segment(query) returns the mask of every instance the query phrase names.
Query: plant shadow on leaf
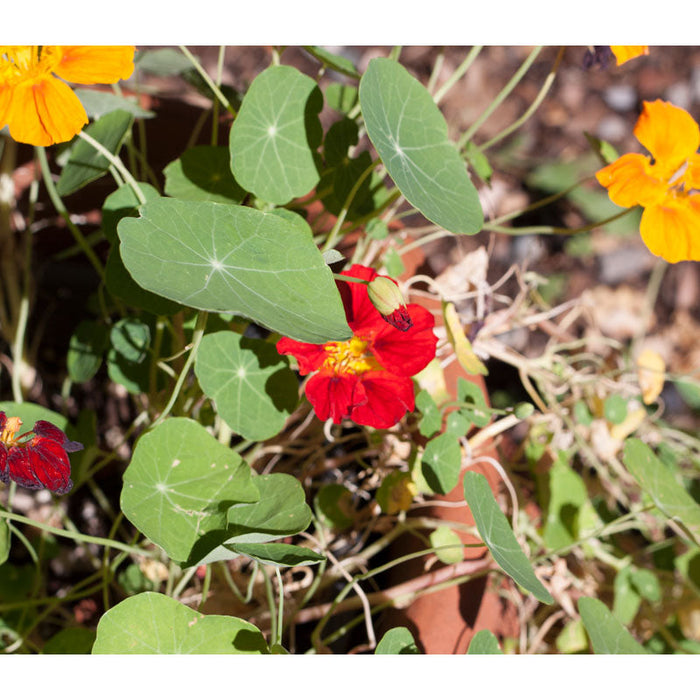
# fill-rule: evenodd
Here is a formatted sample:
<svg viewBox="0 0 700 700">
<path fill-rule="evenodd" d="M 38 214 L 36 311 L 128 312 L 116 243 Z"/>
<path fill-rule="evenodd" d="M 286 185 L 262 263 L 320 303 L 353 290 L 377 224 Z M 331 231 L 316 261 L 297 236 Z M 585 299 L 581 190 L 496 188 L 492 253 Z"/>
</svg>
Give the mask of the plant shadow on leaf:
<svg viewBox="0 0 700 700">
<path fill-rule="evenodd" d="M 281 365 L 279 369 L 267 378 L 265 385 L 265 392 L 271 399 L 273 404 L 277 410 L 292 413 L 298 404 L 298 381 L 295 375 L 289 373 L 287 360 L 279 355 L 272 344 L 261 344 L 259 340 L 243 336 L 240 341 L 241 350 L 249 350 L 255 354 L 260 369 Z"/>
<path fill-rule="evenodd" d="M 319 175 L 321 171 L 321 160 L 317 150 L 321 145 L 323 138 L 323 128 L 319 119 L 319 115 L 323 108 L 323 94 L 317 85 L 310 93 L 305 105 L 304 112 L 304 119 L 307 142 L 312 153 L 315 165 Z"/>
<path fill-rule="evenodd" d="M 257 652 L 268 653 L 269 649 L 265 643 L 261 633 L 243 629 L 237 632 L 232 642 L 233 648 L 239 652 Z"/>
</svg>

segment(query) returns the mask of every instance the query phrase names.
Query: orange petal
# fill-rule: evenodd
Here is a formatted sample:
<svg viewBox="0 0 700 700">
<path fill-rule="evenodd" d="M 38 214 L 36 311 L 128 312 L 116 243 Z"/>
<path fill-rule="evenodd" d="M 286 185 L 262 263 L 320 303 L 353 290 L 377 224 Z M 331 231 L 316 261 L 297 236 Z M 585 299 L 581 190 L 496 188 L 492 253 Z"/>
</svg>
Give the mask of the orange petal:
<svg viewBox="0 0 700 700">
<path fill-rule="evenodd" d="M 617 61 L 617 65 L 619 66 L 632 59 L 641 55 L 649 55 L 649 46 L 609 46 L 615 56 Z"/>
<path fill-rule="evenodd" d="M 643 110 L 634 128 L 635 136 L 657 161 L 657 166 L 663 170 L 665 179 L 670 178 L 681 165 L 697 151 L 700 144 L 700 128 L 688 112 L 667 102 L 657 100 L 653 102 L 644 102 Z"/>
<path fill-rule="evenodd" d="M 61 50 L 62 56 L 54 71 L 57 75 L 67 81 L 82 84 L 89 84 L 102 83 L 111 84 L 130 77 L 134 69 L 134 46 L 65 46 L 56 48 Z"/>
<path fill-rule="evenodd" d="M 610 199 L 619 206 L 628 207 L 639 204 L 646 206 L 662 201 L 666 197 L 668 188 L 667 184 L 649 175 L 652 167 L 648 158 L 640 154 L 633 153 L 623 155 L 611 164 L 596 172 L 596 178 L 601 185 L 607 188 Z"/>
<path fill-rule="evenodd" d="M 19 142 L 40 146 L 45 146 L 70 140 L 88 121 L 86 113 L 79 100 L 69 87 L 56 78 L 50 77 L 34 83 L 28 82 L 21 83 L 13 88 L 11 101 L 6 116 L 12 138 Z"/>
<path fill-rule="evenodd" d="M 641 218 L 640 231 L 643 241 L 652 253 L 671 263 L 687 260 L 700 261 L 700 194 L 687 197 L 669 197 L 661 204 L 645 208 Z"/>
<path fill-rule="evenodd" d="M 691 189 L 700 190 L 700 154 L 696 154 L 688 159 L 688 166 L 683 178 L 687 190 Z"/>
</svg>

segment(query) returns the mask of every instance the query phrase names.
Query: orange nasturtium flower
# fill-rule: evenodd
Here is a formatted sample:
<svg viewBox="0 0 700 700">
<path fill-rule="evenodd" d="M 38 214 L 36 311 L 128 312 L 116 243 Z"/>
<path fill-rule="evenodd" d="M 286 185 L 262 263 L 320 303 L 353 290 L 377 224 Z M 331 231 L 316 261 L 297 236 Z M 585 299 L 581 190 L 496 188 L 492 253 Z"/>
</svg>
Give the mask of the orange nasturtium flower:
<svg viewBox="0 0 700 700">
<path fill-rule="evenodd" d="M 700 260 L 700 156 L 697 152 L 700 142 L 700 128 L 688 112 L 667 102 L 658 100 L 644 103 L 643 110 L 634 128 L 635 137 L 651 153 L 651 158 L 638 153 L 625 154 L 596 173 L 597 182 L 608 189 L 609 198 L 616 204 L 623 207 L 640 205 L 644 208 L 640 225 L 640 233 L 644 242 L 652 253 L 672 263 L 684 260 Z"/>
<path fill-rule="evenodd" d="M 45 146 L 70 140 L 88 123 L 88 117 L 79 99 L 64 81 L 81 84 L 114 83 L 131 76 L 133 71 L 134 46 L 0 46 L 0 128 L 8 125 L 11 137 L 16 141 L 39 146 Z"/>
<path fill-rule="evenodd" d="M 641 55 L 649 55 L 649 46 L 609 46 L 615 56 L 618 67 L 619 66 L 628 61 Z"/>
</svg>

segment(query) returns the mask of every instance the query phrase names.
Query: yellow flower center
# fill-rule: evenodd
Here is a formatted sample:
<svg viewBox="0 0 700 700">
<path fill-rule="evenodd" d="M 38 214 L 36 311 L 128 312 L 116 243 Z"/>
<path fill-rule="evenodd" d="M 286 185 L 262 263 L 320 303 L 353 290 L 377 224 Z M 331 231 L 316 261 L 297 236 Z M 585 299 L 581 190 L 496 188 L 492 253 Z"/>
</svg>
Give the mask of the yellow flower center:
<svg viewBox="0 0 700 700">
<path fill-rule="evenodd" d="M 323 367 L 338 375 L 349 374 L 361 375 L 368 371 L 382 369 L 373 355 L 367 351 L 368 341 L 355 336 L 347 341 L 333 342 L 325 344 L 324 349 L 328 355 L 324 362 Z"/>
<path fill-rule="evenodd" d="M 20 417 L 11 417 L 6 420 L 5 427 L 0 434 L 0 442 L 1 442 L 7 445 L 11 445 L 15 443 L 15 435 L 19 430 L 22 424 Z"/>
<path fill-rule="evenodd" d="M 37 46 L 0 46 L 0 82 L 12 86 L 26 80 L 35 81 L 40 78 L 51 74 L 60 61 L 62 56 L 60 47 L 47 46 L 43 47 Z"/>
</svg>

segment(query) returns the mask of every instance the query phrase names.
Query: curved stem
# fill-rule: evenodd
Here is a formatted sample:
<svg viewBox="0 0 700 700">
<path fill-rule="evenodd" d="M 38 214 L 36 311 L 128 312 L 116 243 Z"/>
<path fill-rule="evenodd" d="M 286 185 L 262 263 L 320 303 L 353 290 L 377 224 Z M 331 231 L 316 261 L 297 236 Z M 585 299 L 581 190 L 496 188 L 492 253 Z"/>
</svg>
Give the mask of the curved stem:
<svg viewBox="0 0 700 700">
<path fill-rule="evenodd" d="M 87 535 L 80 532 L 75 532 L 60 528 L 54 527 L 21 515 L 1 510 L 0 511 L 0 518 L 25 524 L 58 536 L 85 543 L 90 543 L 121 550 L 130 553 L 140 556 L 158 556 L 157 552 L 150 552 L 146 550 L 121 543 L 121 542 L 100 537 Z"/>
<path fill-rule="evenodd" d="M 193 333 L 192 343 L 189 355 L 178 377 L 177 381 L 170 398 L 167 404 L 161 413 L 151 426 L 153 428 L 165 419 L 174 406 L 187 375 L 195 359 L 198 347 L 204 334 L 208 316 L 208 312 L 200 312 L 197 317 L 196 324 Z"/>
<path fill-rule="evenodd" d="M 523 77 L 542 49 L 544 47 L 535 47 L 511 79 L 477 120 L 464 133 L 457 143 L 460 150 L 468 143 L 476 132 L 481 126 L 514 89 Z"/>
<path fill-rule="evenodd" d="M 89 144 L 104 157 L 109 161 L 129 185 L 137 198 L 140 204 L 145 204 L 146 199 L 140 187 L 132 175 L 118 156 L 112 153 L 99 142 L 84 131 L 77 133 L 80 138 Z"/>
<path fill-rule="evenodd" d="M 498 134 L 493 137 L 485 143 L 478 147 L 479 151 L 483 152 L 501 140 L 520 127 L 536 111 L 549 90 L 553 82 L 564 54 L 564 47 L 561 47 L 558 53 L 553 66 L 546 78 L 538 94 L 523 115 Z"/>
<path fill-rule="evenodd" d="M 329 234 L 327 239 L 322 249 L 324 251 L 332 248 L 338 238 L 340 229 L 345 221 L 350 205 L 362 184 L 373 171 L 376 166 L 380 161 L 377 159 L 371 163 L 359 177 L 348 194 L 342 208 L 332 229 Z"/>
<path fill-rule="evenodd" d="M 235 117 L 237 115 L 236 111 L 218 87 L 203 68 L 199 62 L 187 48 L 183 45 L 179 46 L 179 48 L 186 56 L 222 105 Z"/>
<path fill-rule="evenodd" d="M 44 182 L 49 196 L 57 212 L 64 220 L 68 229 L 69 229 L 80 248 L 92 264 L 103 283 L 105 280 L 104 268 L 94 251 L 87 242 L 79 228 L 73 223 L 67 210 L 59 196 L 53 181 L 44 147 L 36 147 L 36 152 L 40 165 Z"/>
<path fill-rule="evenodd" d="M 474 45 L 465 59 L 457 68 L 441 87 L 437 90 L 433 96 L 434 102 L 438 105 L 445 95 L 466 72 L 475 60 L 484 46 L 475 46 Z"/>
</svg>

